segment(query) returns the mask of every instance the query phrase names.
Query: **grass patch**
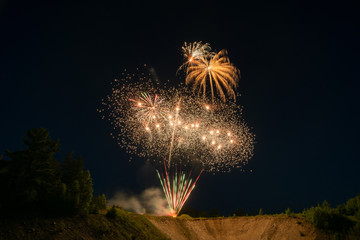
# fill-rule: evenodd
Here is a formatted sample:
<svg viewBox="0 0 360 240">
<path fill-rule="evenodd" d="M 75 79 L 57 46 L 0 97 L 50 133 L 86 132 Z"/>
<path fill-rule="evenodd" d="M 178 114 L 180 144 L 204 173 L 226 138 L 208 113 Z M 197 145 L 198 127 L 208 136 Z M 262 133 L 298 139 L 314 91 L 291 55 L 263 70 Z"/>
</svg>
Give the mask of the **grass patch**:
<svg viewBox="0 0 360 240">
<path fill-rule="evenodd" d="M 161 232 L 147 219 L 144 216 L 128 212 L 120 208 L 112 207 L 106 215 L 107 220 L 112 223 L 120 236 L 120 238 L 131 239 L 149 239 L 147 240 L 156 239 L 169 239 Z"/>
<path fill-rule="evenodd" d="M 194 218 L 187 214 L 183 214 L 177 218 L 182 219 L 193 220 Z"/>
</svg>

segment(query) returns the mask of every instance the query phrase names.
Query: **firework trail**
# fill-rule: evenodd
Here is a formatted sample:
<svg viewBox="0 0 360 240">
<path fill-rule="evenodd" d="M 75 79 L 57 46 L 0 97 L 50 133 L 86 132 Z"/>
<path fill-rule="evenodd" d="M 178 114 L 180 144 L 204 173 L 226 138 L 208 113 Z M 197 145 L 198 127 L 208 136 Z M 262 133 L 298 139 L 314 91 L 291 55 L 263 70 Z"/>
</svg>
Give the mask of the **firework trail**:
<svg viewBox="0 0 360 240">
<path fill-rule="evenodd" d="M 191 175 L 191 170 L 187 178 L 185 173 L 180 170 L 179 173 L 176 169 L 174 174 L 170 177 L 164 160 L 164 172 L 159 173 L 158 169 L 156 171 L 162 187 L 167 201 L 170 209 L 171 209 L 171 216 L 176 217 L 179 213 L 190 194 L 195 187 L 195 185 L 204 169 L 202 169 L 197 177 L 194 182 L 190 177 Z"/>
<path fill-rule="evenodd" d="M 172 150 L 174 145 L 175 133 L 176 128 L 174 126 L 173 129 L 171 140 L 169 151 L 168 163 L 168 167 L 170 167 L 172 155 Z M 181 99 L 180 99 L 175 109 L 176 109 L 175 121 L 175 125 L 177 123 L 179 123 L 178 116 L 179 116 L 178 112 L 180 111 L 180 103 Z M 170 125 L 174 124 L 171 121 Z"/>
</svg>

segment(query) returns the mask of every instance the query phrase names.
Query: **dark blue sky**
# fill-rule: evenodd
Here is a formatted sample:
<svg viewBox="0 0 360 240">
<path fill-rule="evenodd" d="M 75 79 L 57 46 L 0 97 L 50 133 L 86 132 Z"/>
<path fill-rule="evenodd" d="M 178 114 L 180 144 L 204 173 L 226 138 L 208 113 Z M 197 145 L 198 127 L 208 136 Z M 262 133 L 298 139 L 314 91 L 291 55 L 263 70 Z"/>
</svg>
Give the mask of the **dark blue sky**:
<svg viewBox="0 0 360 240">
<path fill-rule="evenodd" d="M 360 161 L 357 153 L 359 142 L 359 120 L 360 38 L 358 18 L 355 6 L 344 2 L 339 3 L 307 4 L 303 1 L 288 3 L 259 3 L 232 5 L 221 1 L 216 4 L 188 5 L 183 1 L 180 5 L 130 4 L 119 1 L 105 3 L 102 1 L 53 5 L 50 0 L 43 3 L 6 1 L 0 4 L 1 37 L 0 42 L 0 108 L 1 114 L 0 137 L 0 149 L 3 155 L 5 149 L 16 150 L 23 147 L 21 139 L 29 128 L 42 127 L 48 128 L 53 138 L 61 139 L 61 157 L 71 151 L 83 156 L 86 166 L 91 172 L 96 193 L 105 193 L 110 197 L 117 189 L 138 193 L 150 186 L 159 186 L 154 170 L 140 160 L 130 164 L 126 154 L 109 135 L 110 129 L 109 123 L 102 120 L 96 110 L 100 106 L 101 98 L 109 94 L 111 81 L 120 75 L 124 68 L 131 70 L 146 63 L 155 69 L 160 79 L 178 82 L 184 81 L 174 74 L 182 61 L 180 49 L 183 42 L 200 41 L 209 42 L 215 50 L 227 49 L 231 60 L 242 72 L 239 89 L 242 95 L 238 102 L 244 106 L 244 119 L 256 134 L 255 155 L 246 169 L 252 169 L 253 173 L 243 173 L 235 170 L 231 173 L 218 175 L 204 174 L 186 205 L 204 210 L 214 207 L 225 213 L 231 213 L 239 207 L 251 212 L 263 207 L 265 212 L 279 212 L 289 207 L 297 211 L 327 199 L 332 205 L 336 205 L 360 193 Z"/>
</svg>

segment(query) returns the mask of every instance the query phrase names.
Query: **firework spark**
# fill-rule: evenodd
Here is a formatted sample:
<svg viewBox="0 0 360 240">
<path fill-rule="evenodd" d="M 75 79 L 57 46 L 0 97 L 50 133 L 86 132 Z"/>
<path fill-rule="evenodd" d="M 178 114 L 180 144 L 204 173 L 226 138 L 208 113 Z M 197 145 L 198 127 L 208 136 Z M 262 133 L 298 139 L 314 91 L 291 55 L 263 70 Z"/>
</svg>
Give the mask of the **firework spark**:
<svg viewBox="0 0 360 240">
<path fill-rule="evenodd" d="M 231 98 L 236 99 L 236 95 L 234 89 L 236 89 L 239 77 L 239 71 L 230 61 L 227 55 L 227 50 L 223 50 L 210 58 L 204 57 L 206 56 L 201 56 L 192 63 L 187 69 L 186 84 L 190 84 L 193 83 L 193 88 L 194 92 L 198 87 L 198 93 L 203 93 L 203 97 L 205 98 L 207 90 L 207 85 L 210 84 L 210 88 L 212 99 L 216 98 L 215 97 L 214 90 L 215 87 L 222 101 L 226 102 L 226 94 Z"/>
</svg>

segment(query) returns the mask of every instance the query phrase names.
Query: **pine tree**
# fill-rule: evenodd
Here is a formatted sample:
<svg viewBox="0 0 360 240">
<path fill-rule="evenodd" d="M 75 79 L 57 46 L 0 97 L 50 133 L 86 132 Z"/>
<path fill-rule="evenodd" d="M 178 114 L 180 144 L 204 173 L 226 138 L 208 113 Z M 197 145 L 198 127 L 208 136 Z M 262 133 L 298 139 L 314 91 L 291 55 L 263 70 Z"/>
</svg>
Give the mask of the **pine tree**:
<svg viewBox="0 0 360 240">
<path fill-rule="evenodd" d="M 92 179 L 89 171 L 84 171 L 84 163 L 81 157 L 75 159 L 71 153 L 66 157 L 61 166 L 54 156 L 59 150 L 59 140 L 55 141 L 51 139 L 47 130 L 42 128 L 37 129 L 32 129 L 27 132 L 27 138 L 22 138 L 27 148 L 16 152 L 6 151 L 6 160 L 0 156 L 0 207 L 3 212 L 13 213 L 15 209 L 22 212 L 32 209 L 35 213 L 39 212 L 54 215 L 68 213 L 73 213 L 88 214 L 90 210 L 90 205 L 92 201 L 93 188 Z M 101 199 L 106 204 L 106 199 L 104 195 Z"/>
<path fill-rule="evenodd" d="M 71 212 L 85 214 L 89 213 L 90 205 L 92 199 L 93 187 L 91 176 L 89 171 L 84 171 L 84 164 L 82 158 L 80 157 L 76 160 L 71 152 L 65 159 L 62 165 L 63 173 L 63 183 L 65 186 L 63 187 L 64 193 L 64 198 L 70 208 Z"/>
<path fill-rule="evenodd" d="M 21 205 L 37 205 L 45 208 L 53 202 L 49 200 L 58 197 L 61 184 L 61 170 L 58 162 L 53 155 L 59 151 L 59 141 L 54 141 L 51 139 L 47 130 L 42 128 L 37 129 L 32 129 L 27 132 L 27 138 L 23 138 L 23 141 L 27 147 L 25 150 L 16 151 L 14 152 L 6 151 L 6 156 L 12 160 L 8 162 L 8 176 L 9 180 L 8 185 L 9 194 L 12 202 Z"/>
<path fill-rule="evenodd" d="M 103 194 L 93 198 L 90 207 L 90 213 L 96 214 L 97 213 L 102 209 L 106 209 L 106 198 L 105 194 Z"/>
<path fill-rule="evenodd" d="M 80 192 L 80 196 L 79 213 L 84 214 L 88 214 L 90 209 L 90 205 L 93 197 L 93 185 L 91 176 L 89 170 L 86 170 L 83 175 L 82 179 L 80 181 L 81 190 Z"/>
</svg>

